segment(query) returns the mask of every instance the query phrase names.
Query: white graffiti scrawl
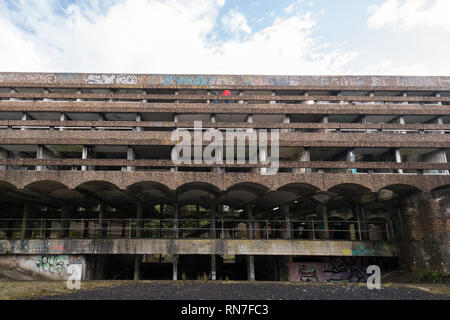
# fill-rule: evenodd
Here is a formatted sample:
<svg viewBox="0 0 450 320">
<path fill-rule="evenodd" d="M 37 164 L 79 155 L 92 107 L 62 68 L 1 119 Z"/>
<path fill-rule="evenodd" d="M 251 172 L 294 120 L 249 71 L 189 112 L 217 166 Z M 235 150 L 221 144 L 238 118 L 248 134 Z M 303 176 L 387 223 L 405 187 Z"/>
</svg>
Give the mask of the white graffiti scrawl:
<svg viewBox="0 0 450 320">
<path fill-rule="evenodd" d="M 136 84 L 137 82 L 137 77 L 134 75 L 126 75 L 104 74 L 90 74 L 85 77 L 85 82 L 89 84 Z"/>
</svg>

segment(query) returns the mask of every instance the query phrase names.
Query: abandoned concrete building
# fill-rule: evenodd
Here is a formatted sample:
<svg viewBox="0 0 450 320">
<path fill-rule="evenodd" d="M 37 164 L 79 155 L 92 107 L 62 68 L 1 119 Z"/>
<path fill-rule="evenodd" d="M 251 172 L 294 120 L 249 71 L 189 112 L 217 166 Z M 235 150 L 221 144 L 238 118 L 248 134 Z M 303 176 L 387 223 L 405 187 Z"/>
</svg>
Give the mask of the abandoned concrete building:
<svg viewBox="0 0 450 320">
<path fill-rule="evenodd" d="M 447 161 L 450 150 L 450 77 L 173 75 L 10 73 L 0 73 L 0 263 L 15 264 L 60 280 L 74 274 L 81 279 L 200 279 L 322 281 L 358 281 L 364 278 L 364 266 L 378 264 L 383 272 L 404 267 L 449 270 L 450 166 Z M 213 154 L 218 160 L 235 148 L 234 162 L 214 162 L 173 163 L 173 151 L 178 142 L 171 138 L 176 131 L 194 132 L 194 121 L 202 121 L 201 133 L 232 129 L 249 134 L 266 130 L 268 136 L 278 136 L 277 155 L 272 148 L 273 139 L 266 147 L 233 146 Z M 269 167 L 268 161 L 276 158 L 277 168 Z M 203 141 L 200 147 L 206 149 L 208 142 Z M 257 162 L 248 161 L 255 154 Z"/>
</svg>

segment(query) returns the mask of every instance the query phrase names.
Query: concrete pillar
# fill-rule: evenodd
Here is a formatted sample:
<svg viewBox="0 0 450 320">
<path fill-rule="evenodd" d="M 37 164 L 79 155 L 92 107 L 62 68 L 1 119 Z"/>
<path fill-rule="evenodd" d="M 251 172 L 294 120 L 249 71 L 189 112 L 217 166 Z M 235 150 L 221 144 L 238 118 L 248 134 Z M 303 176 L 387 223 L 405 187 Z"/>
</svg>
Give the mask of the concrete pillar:
<svg viewBox="0 0 450 320">
<path fill-rule="evenodd" d="M 397 163 L 402 163 L 402 159 L 400 149 L 397 148 L 394 150 L 395 154 L 395 159 Z M 398 169 L 398 173 L 403 174 L 403 169 Z"/>
<path fill-rule="evenodd" d="M 434 95 L 439 98 L 441 97 L 441 96 L 440 92 L 439 92 Z M 442 101 L 439 101 L 435 103 L 438 105 L 442 105 Z"/>
<path fill-rule="evenodd" d="M 128 146 L 127 149 L 127 160 L 135 160 L 135 152 L 132 146 Z M 126 171 L 136 171 L 136 167 L 134 166 L 127 166 L 126 169 Z"/>
<path fill-rule="evenodd" d="M 141 278 L 141 269 L 142 259 L 142 255 L 138 254 L 135 254 L 134 257 L 134 281 L 139 281 Z"/>
<path fill-rule="evenodd" d="M 217 207 L 217 203 L 216 199 L 214 199 L 211 201 L 210 208 L 210 219 L 211 217 L 210 224 L 210 237 L 214 239 L 216 238 L 216 219 Z"/>
<path fill-rule="evenodd" d="M 29 114 L 25 112 L 22 112 L 22 118 L 21 120 L 23 121 L 32 120 L 31 116 L 27 115 Z M 23 126 L 22 125 L 21 130 L 26 130 L 26 128 L 27 127 Z"/>
<path fill-rule="evenodd" d="M 253 120 L 253 115 L 251 114 L 250 113 L 247 117 L 246 121 L 247 123 L 251 123 L 255 122 Z M 251 133 L 253 132 L 253 128 L 249 128 L 245 131 Z"/>
<path fill-rule="evenodd" d="M 105 237 L 107 232 L 105 222 L 104 222 L 106 210 L 106 205 L 102 202 L 100 202 L 99 207 L 99 215 L 98 219 L 99 231 L 99 236 L 100 238 L 104 238 Z"/>
<path fill-rule="evenodd" d="M 238 95 L 241 96 L 243 96 L 244 95 L 242 91 L 239 91 Z M 238 103 L 240 104 L 244 104 L 244 100 L 239 100 Z"/>
<path fill-rule="evenodd" d="M 140 113 L 136 113 L 136 122 L 141 122 L 142 120 L 142 115 Z M 135 131 L 141 131 L 144 129 L 141 127 L 137 127 L 139 126 L 135 127 Z"/>
<path fill-rule="evenodd" d="M 69 231 L 70 225 L 70 207 L 69 207 L 65 205 L 65 206 L 62 207 L 61 216 L 61 223 L 62 231 L 60 235 L 63 238 L 68 238 L 70 235 L 70 229 Z"/>
<path fill-rule="evenodd" d="M 423 162 L 436 163 L 448 163 L 445 149 L 440 149 L 435 151 L 428 154 L 424 155 L 422 160 Z M 449 174 L 449 170 L 424 170 L 424 173 L 439 174 Z"/>
<path fill-rule="evenodd" d="M 137 206 L 136 219 L 137 219 L 136 224 L 136 238 L 141 238 L 143 234 L 142 230 L 143 226 L 143 205 L 141 201 L 137 202 Z"/>
<path fill-rule="evenodd" d="M 254 228 L 255 227 L 254 222 L 253 211 L 251 205 L 246 205 L 245 210 L 247 214 L 248 224 L 248 238 L 250 239 L 254 239 L 255 235 Z"/>
<path fill-rule="evenodd" d="M 11 94 L 15 94 L 19 92 L 15 89 L 13 88 L 11 88 L 10 92 Z M 8 99 L 11 101 L 18 101 L 22 99 L 18 98 L 12 98 L 12 97 Z"/>
<path fill-rule="evenodd" d="M 39 145 L 37 146 L 36 159 L 49 159 L 53 158 L 53 153 L 43 145 Z M 52 168 L 49 166 L 38 165 L 40 166 L 36 166 L 36 171 L 44 171 L 50 169 Z"/>
<path fill-rule="evenodd" d="M 178 227 L 179 220 L 178 222 L 179 216 L 180 211 L 179 213 L 180 207 L 179 209 L 178 203 L 176 203 L 173 205 L 174 219 L 174 234 L 175 238 L 179 238 L 179 225 Z"/>
<path fill-rule="evenodd" d="M 82 90 L 80 89 L 77 90 L 77 95 L 81 95 L 82 94 Z M 84 101 L 84 99 L 78 98 L 75 100 L 78 102 Z"/>
<path fill-rule="evenodd" d="M 215 280 L 217 279 L 216 264 L 216 256 L 217 255 L 213 254 L 211 256 L 211 280 Z"/>
<path fill-rule="evenodd" d="M 247 258 L 247 276 L 249 281 L 255 281 L 255 273 L 254 256 L 252 255 L 248 255 Z"/>
<path fill-rule="evenodd" d="M 443 120 L 444 119 L 440 116 L 436 118 L 436 123 L 440 125 L 443 125 L 444 124 Z M 442 130 L 438 132 L 441 134 L 445 134 L 445 131 Z"/>
<path fill-rule="evenodd" d="M 355 153 L 355 149 L 352 148 L 347 150 L 346 160 L 349 162 L 355 162 L 355 157 L 356 157 Z M 352 174 L 356 174 L 357 172 L 358 171 L 354 168 L 350 169 L 347 169 L 347 173 Z"/>
<path fill-rule="evenodd" d="M 174 281 L 178 280 L 178 255 L 174 255 L 172 256 L 173 262 L 172 261 L 173 266 L 173 279 Z"/>
<path fill-rule="evenodd" d="M 310 152 L 309 148 L 304 148 L 300 150 L 300 152 L 296 155 L 295 160 L 296 161 L 310 161 Z M 293 173 L 309 173 L 311 172 L 311 168 L 294 168 L 293 171 Z"/>
<path fill-rule="evenodd" d="M 82 159 L 88 159 L 93 158 L 94 154 L 93 150 L 91 146 L 83 146 L 82 151 Z M 95 168 L 95 166 L 81 166 L 81 170 L 84 171 L 90 170 L 89 171 L 96 169 Z"/>
<path fill-rule="evenodd" d="M 276 96 L 276 92 L 274 91 L 272 91 L 271 94 L 272 97 L 275 97 Z M 276 104 L 276 100 L 272 100 L 271 99 L 270 104 Z"/>
<path fill-rule="evenodd" d="M 408 96 L 406 92 L 403 92 L 402 95 L 402 97 L 407 97 Z M 403 104 L 408 104 L 408 102 L 406 101 L 404 102 L 401 103 Z"/>
<path fill-rule="evenodd" d="M 283 238 L 285 239 L 289 239 L 293 238 L 293 231 L 292 224 L 290 221 L 290 217 L 289 206 L 288 204 L 284 204 L 280 206 L 280 210 L 282 217 L 285 221 L 284 225 Z"/>
<path fill-rule="evenodd" d="M 7 150 L 0 147 L 0 159 L 7 159 L 9 155 L 9 152 Z M 7 170 L 8 168 L 9 167 L 5 165 L 1 165 L 0 168 L 0 170 Z"/>
<path fill-rule="evenodd" d="M 23 209 L 22 219 L 21 232 L 21 239 L 23 240 L 27 238 L 30 238 L 32 234 L 32 230 L 29 229 L 32 227 L 31 222 L 31 218 L 32 214 L 31 209 L 31 202 L 29 201 L 25 201 Z"/>
<path fill-rule="evenodd" d="M 266 163 L 267 163 L 268 157 L 267 152 L 267 148 L 262 147 L 262 148 L 260 147 L 258 151 L 259 151 L 259 160 L 261 164 Z M 270 169 L 266 167 L 264 168 L 260 168 L 260 174 L 264 174 L 263 175 L 267 173 L 267 170 Z"/>
<path fill-rule="evenodd" d="M 322 219 L 324 229 L 323 236 L 324 239 L 329 239 L 330 237 L 329 230 L 328 213 L 327 206 L 323 204 L 322 204 L 318 206 L 320 207 L 319 208 L 321 216 L 321 221 Z"/>
<path fill-rule="evenodd" d="M 288 114 L 284 115 L 283 122 L 283 124 L 289 124 L 290 122 L 290 115 L 286 115 Z M 282 129 L 281 132 L 287 133 L 291 131 L 290 129 Z"/>
</svg>

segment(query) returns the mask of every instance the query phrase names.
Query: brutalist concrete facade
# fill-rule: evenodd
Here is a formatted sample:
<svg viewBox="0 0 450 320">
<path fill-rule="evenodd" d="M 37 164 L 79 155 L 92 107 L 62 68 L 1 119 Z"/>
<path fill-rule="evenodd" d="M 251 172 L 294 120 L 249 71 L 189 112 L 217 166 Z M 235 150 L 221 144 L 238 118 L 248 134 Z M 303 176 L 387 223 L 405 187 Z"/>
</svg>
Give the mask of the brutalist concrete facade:
<svg viewBox="0 0 450 320">
<path fill-rule="evenodd" d="M 6 257 L 14 255 L 17 262 L 23 256 L 39 263 L 43 256 L 65 256 L 61 261 L 83 261 L 83 279 L 106 277 L 102 266 L 107 262 L 129 269 L 135 279 L 145 278 L 144 265 L 154 263 L 154 255 L 171 265 L 171 277 L 178 280 L 182 274 L 206 271 L 211 279 L 228 278 L 233 264 L 251 280 L 265 279 L 276 280 L 295 278 L 302 273 L 301 263 L 327 262 L 336 259 L 366 264 L 393 258 L 398 267 L 449 270 L 449 189 L 450 77 L 310 76 L 175 75 L 0 73 L 0 254 Z M 193 132 L 200 120 L 202 137 L 215 129 L 225 135 L 228 129 L 245 133 L 248 139 L 241 158 L 235 153 L 232 161 L 176 163 L 172 160 L 174 148 L 183 144 L 173 138 L 175 132 Z M 249 144 L 261 131 L 279 140 L 278 154 L 272 148 L 275 140 L 268 139 L 267 147 L 252 149 Z M 225 148 L 214 153 L 215 160 L 224 159 L 232 139 L 224 138 Z M 207 257 L 204 269 L 195 270 L 195 260 Z M 203 152 L 211 141 L 204 138 L 201 142 Z M 124 256 L 122 263 L 114 262 L 116 256 Z M 275 169 L 268 163 L 279 160 Z M 254 155 L 256 163 L 249 161 Z"/>
</svg>

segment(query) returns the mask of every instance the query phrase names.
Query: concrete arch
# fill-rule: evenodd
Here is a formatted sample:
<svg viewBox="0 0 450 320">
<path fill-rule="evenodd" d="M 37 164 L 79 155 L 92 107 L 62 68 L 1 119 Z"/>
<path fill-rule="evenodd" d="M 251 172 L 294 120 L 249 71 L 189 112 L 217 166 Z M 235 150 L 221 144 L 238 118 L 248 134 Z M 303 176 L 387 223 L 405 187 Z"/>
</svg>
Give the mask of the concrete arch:
<svg viewBox="0 0 450 320">
<path fill-rule="evenodd" d="M 341 183 L 333 186 L 327 189 L 329 190 L 326 191 L 346 196 L 360 195 L 365 194 L 372 192 L 371 188 L 357 183 Z"/>
<path fill-rule="evenodd" d="M 284 187 L 292 184 L 293 185 L 297 184 L 298 185 L 308 185 L 316 188 L 320 191 L 325 191 L 323 181 L 323 175 L 316 173 L 311 173 L 309 174 L 295 174 L 283 175 L 281 179 L 278 177 L 273 177 L 274 180 L 271 186 L 270 185 L 271 190 L 279 190 Z"/>
<path fill-rule="evenodd" d="M 63 183 L 62 183 L 58 181 L 50 180 L 40 180 L 29 183 L 25 187 L 24 185 L 24 189 L 28 189 L 43 194 L 51 194 L 56 191 L 61 190 L 65 190 L 69 189 L 69 187 Z"/>
<path fill-rule="evenodd" d="M 390 184 L 382 187 L 377 190 L 378 191 L 382 190 L 383 189 L 390 190 L 398 194 L 404 194 L 412 192 L 421 192 L 425 191 L 417 186 L 417 185 L 402 183 L 398 183 L 394 184 Z"/>
<path fill-rule="evenodd" d="M 176 190 L 176 195 L 178 204 L 181 205 L 192 204 L 201 205 L 205 207 L 209 207 L 217 198 L 221 192 L 220 188 L 213 184 L 205 182 L 192 182 L 186 183 L 180 186 Z"/>
<path fill-rule="evenodd" d="M 322 190 L 318 187 L 314 185 L 309 183 L 305 183 L 295 182 L 296 183 L 292 183 L 286 184 L 278 188 L 277 191 L 283 191 L 290 192 L 294 193 L 298 195 L 308 195 Z"/>
<path fill-rule="evenodd" d="M 440 190 L 449 189 L 450 189 L 450 184 L 444 184 L 436 186 L 431 190 L 431 192 Z"/>
<path fill-rule="evenodd" d="M 250 182 L 241 182 L 233 185 L 228 188 L 220 197 L 218 203 L 227 205 L 235 209 L 241 209 L 247 204 L 266 194 L 270 189 L 266 186 L 262 184 L 258 183 Z"/>
<path fill-rule="evenodd" d="M 4 180 L 0 180 L 0 191 L 14 190 L 17 189 L 17 186 L 10 182 Z"/>
</svg>

